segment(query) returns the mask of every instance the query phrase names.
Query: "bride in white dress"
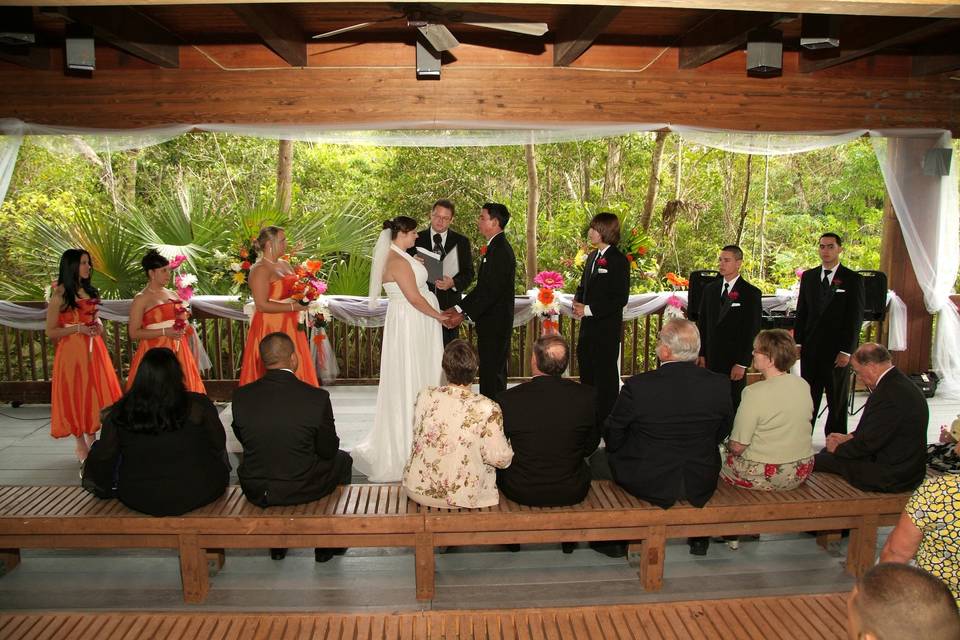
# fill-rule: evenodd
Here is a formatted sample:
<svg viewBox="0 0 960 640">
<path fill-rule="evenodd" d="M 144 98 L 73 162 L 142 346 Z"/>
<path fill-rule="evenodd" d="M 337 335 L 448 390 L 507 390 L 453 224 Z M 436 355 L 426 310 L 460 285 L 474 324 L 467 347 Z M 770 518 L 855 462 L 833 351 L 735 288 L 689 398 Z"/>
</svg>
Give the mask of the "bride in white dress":
<svg viewBox="0 0 960 640">
<path fill-rule="evenodd" d="M 400 480 L 411 449 L 414 407 L 417 394 L 426 386 L 441 384 L 443 348 L 439 306 L 435 294 L 427 290 L 427 269 L 405 252 L 416 244 L 416 221 L 409 217 L 401 216 L 386 222 L 373 252 L 369 292 L 371 309 L 376 306 L 382 284 L 389 300 L 383 334 L 379 383 L 373 428 L 351 452 L 355 467 L 374 482 L 392 482 Z"/>
</svg>

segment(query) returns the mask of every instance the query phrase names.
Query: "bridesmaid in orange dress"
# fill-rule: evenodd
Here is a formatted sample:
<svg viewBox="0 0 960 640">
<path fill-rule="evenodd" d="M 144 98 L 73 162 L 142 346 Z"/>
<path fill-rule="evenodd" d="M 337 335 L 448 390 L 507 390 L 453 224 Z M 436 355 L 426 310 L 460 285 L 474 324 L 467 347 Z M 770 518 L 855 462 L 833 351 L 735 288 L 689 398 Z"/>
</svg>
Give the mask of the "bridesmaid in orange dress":
<svg viewBox="0 0 960 640">
<path fill-rule="evenodd" d="M 239 385 L 243 386 L 260 378 L 266 373 L 259 354 L 259 344 L 262 338 L 274 332 L 286 333 L 294 342 L 299 363 L 295 374 L 299 379 L 315 386 L 319 386 L 318 380 L 306 335 L 299 327 L 299 311 L 304 308 L 291 298 L 292 288 L 297 279 L 293 269 L 288 263 L 279 258 L 286 253 L 286 240 L 283 228 L 268 225 L 262 229 L 255 243 L 256 249 L 261 252 L 261 258 L 250 268 L 249 283 L 256 309 L 250 324 L 243 355 Z"/>
<path fill-rule="evenodd" d="M 98 291 L 91 283 L 93 267 L 89 252 L 82 249 L 69 249 L 61 255 L 58 280 L 48 305 L 46 317 L 46 335 L 56 342 L 51 385 L 51 435 L 55 438 L 74 436 L 76 444 L 76 456 L 81 463 L 85 460 L 100 428 L 100 411 L 120 398 L 121 390 L 111 359 L 102 338 L 102 325 L 97 317 Z"/>
<path fill-rule="evenodd" d="M 206 395 L 206 391 L 186 334 L 189 326 L 186 322 L 190 314 L 182 305 L 181 299 L 173 292 L 166 288 L 171 278 L 170 262 L 155 250 L 150 250 L 142 259 L 141 264 L 148 278 L 147 286 L 135 296 L 131 305 L 128 329 L 130 338 L 140 342 L 133 357 L 125 388 L 130 389 L 141 361 L 148 350 L 157 347 L 165 347 L 174 352 L 183 372 L 185 386 L 188 391 Z"/>
</svg>

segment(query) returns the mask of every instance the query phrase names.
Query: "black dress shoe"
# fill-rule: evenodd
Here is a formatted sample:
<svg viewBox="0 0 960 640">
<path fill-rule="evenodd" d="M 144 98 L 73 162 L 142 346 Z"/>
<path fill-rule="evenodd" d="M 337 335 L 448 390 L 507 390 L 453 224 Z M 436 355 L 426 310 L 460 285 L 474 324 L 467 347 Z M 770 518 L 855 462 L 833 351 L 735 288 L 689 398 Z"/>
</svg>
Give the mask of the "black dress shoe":
<svg viewBox="0 0 960 640">
<path fill-rule="evenodd" d="M 319 563 L 323 563 L 328 561 L 334 557 L 336 549 L 330 548 L 315 548 L 315 561 Z"/>
<path fill-rule="evenodd" d="M 283 560 L 287 553 L 287 548 L 270 548 L 270 556 L 272 560 Z"/>
<path fill-rule="evenodd" d="M 625 557 L 627 553 L 626 544 L 622 542 L 614 541 L 610 542 L 589 542 L 591 548 L 596 551 L 611 558 L 621 558 Z"/>
<path fill-rule="evenodd" d="M 572 554 L 578 544 L 574 542 L 562 542 L 561 544 L 562 552 L 565 554 Z"/>
<path fill-rule="evenodd" d="M 690 554 L 700 556 L 705 556 L 709 547 L 710 540 L 708 536 L 703 538 L 690 538 L 688 541 L 690 548 Z"/>
<path fill-rule="evenodd" d="M 519 544 L 506 544 L 505 547 L 506 547 L 508 551 L 515 553 L 520 551 L 521 545 Z"/>
</svg>

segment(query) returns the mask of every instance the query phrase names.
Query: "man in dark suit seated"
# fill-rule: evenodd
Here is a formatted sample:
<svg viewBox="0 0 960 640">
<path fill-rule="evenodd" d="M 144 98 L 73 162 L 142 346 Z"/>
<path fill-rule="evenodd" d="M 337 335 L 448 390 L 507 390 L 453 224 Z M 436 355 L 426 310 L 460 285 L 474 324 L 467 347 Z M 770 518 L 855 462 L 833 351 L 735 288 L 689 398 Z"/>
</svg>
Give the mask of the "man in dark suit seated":
<svg viewBox="0 0 960 640">
<path fill-rule="evenodd" d="M 350 484 L 352 460 L 349 454 L 340 450 L 329 393 L 298 380 L 294 373 L 298 365 L 294 344 L 288 335 L 277 332 L 264 337 L 259 346 L 260 355 L 267 372 L 261 379 L 237 389 L 234 393 L 232 405 L 234 433 L 243 447 L 243 459 L 237 471 L 244 496 L 259 507 L 300 504 L 320 499 L 329 494 L 340 484 Z M 315 552 L 316 562 L 324 562 L 346 550 L 317 548 Z M 287 549 L 271 549 L 271 557 L 276 560 L 284 558 Z"/>
<path fill-rule="evenodd" d="M 867 401 L 857 428 L 853 434 L 834 433 L 827 436 L 825 449 L 815 456 L 814 471 L 840 474 L 854 486 L 864 491 L 898 492 L 911 491 L 920 485 L 926 474 L 926 437 L 929 415 L 926 399 L 916 385 L 892 364 L 890 355 L 886 348 L 876 343 L 865 343 L 853 354 L 852 363 L 857 375 L 872 391 Z"/>
<path fill-rule="evenodd" d="M 612 479 L 633 495 L 665 509 L 684 499 L 696 507 L 703 507 L 712 496 L 717 486 L 721 463 L 718 445 L 730 434 L 733 415 L 729 377 L 697 366 L 700 343 L 699 333 L 695 324 L 687 320 L 673 319 L 663 325 L 655 351 L 661 363 L 658 369 L 631 377 L 625 384 L 605 425 L 603 435 L 606 446 L 591 457 L 590 462 L 595 478 Z M 691 554 L 704 555 L 709 544 L 709 538 L 690 538 Z M 623 555 L 626 549 L 592 544 L 598 551 L 614 557 Z"/>
<path fill-rule="evenodd" d="M 521 504 L 542 507 L 564 506 L 579 503 L 585 498 L 590 487 L 591 475 L 585 459 L 596 450 L 600 437 L 595 421 L 595 392 L 593 388 L 562 377 L 569 359 L 569 349 L 564 339 L 556 335 L 541 336 L 535 343 L 531 360 L 532 379 L 500 394 L 498 401 L 502 409 L 505 435 L 510 440 L 514 453 L 513 461 L 509 467 L 497 470 L 497 485 L 506 497 Z"/>
</svg>

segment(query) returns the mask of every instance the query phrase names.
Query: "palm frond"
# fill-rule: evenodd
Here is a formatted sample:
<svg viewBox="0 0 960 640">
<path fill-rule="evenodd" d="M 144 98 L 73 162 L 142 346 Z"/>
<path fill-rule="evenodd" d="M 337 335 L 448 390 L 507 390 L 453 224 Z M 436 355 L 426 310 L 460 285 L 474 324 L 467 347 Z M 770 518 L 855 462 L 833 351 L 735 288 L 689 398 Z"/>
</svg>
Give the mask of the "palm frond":
<svg viewBox="0 0 960 640">
<path fill-rule="evenodd" d="M 346 259 L 342 259 L 331 268 L 327 280 L 329 295 L 347 295 L 366 296 L 368 292 L 371 263 L 369 259 L 355 255 L 351 255 Z"/>
</svg>

